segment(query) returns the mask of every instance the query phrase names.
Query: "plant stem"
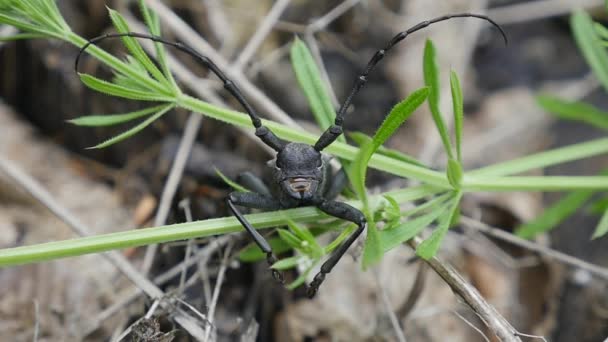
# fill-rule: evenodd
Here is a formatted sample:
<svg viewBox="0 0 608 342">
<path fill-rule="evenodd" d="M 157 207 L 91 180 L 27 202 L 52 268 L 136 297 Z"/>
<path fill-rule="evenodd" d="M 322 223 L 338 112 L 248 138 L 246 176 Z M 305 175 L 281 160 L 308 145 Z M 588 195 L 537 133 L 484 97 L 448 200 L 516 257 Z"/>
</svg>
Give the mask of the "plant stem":
<svg viewBox="0 0 608 342">
<path fill-rule="evenodd" d="M 7 266 L 30 263 L 67 257 L 152 244 L 231 233 L 241 231 L 243 227 L 234 216 L 150 228 L 136 229 L 107 234 L 12 248 L 0 249 L 0 266 Z M 287 225 L 287 219 L 297 222 L 312 222 L 329 217 L 315 207 L 303 207 L 287 210 L 252 214 L 246 216 L 249 222 L 258 229 Z M 388 192 L 384 194 L 373 196 L 374 199 L 378 199 L 382 196 L 389 196 L 402 203 L 433 194 L 439 190 L 425 185 L 417 187 Z M 359 208 L 362 207 L 360 201 L 350 201 L 349 204 Z"/>
<path fill-rule="evenodd" d="M 467 176 L 484 177 L 491 177 L 511 175 L 531 170 L 545 167 L 561 163 L 587 158 L 608 152 L 608 138 L 604 138 L 575 144 L 568 146 L 534 154 L 508 161 L 499 163 L 478 169 L 466 172 Z"/>
<path fill-rule="evenodd" d="M 375 154 L 371 159 L 369 166 L 392 174 L 407 178 L 412 178 L 445 189 L 450 189 L 451 187 L 445 175 L 441 172 L 439 172 L 384 156 Z M 218 107 L 187 95 L 182 95 L 177 102 L 179 106 L 198 113 L 202 113 L 207 116 L 212 118 L 243 127 L 252 127 L 250 119 L 248 115 L 239 112 Z M 263 124 L 270 128 L 275 134 L 284 139 L 291 141 L 313 144 L 318 140 L 318 136 L 300 130 L 296 130 L 275 122 L 263 120 Z M 344 143 L 339 142 L 335 142 L 326 149 L 328 153 L 347 160 L 355 160 L 359 149 Z"/>
<path fill-rule="evenodd" d="M 562 191 L 585 190 L 604 190 L 608 189 L 608 176 L 546 176 L 496 177 L 488 178 L 472 177 L 465 174 L 462 184 L 462 189 L 469 192 L 474 191 Z"/>
</svg>

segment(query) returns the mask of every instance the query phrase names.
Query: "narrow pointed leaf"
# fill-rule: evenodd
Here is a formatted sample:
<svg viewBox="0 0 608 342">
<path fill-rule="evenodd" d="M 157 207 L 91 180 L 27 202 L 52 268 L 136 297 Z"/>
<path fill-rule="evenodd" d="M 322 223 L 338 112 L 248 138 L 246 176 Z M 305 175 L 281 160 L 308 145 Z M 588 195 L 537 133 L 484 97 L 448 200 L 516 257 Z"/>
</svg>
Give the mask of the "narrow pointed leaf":
<svg viewBox="0 0 608 342">
<path fill-rule="evenodd" d="M 67 121 L 73 124 L 80 126 L 90 126 L 94 127 L 99 126 L 109 126 L 124 123 L 156 112 L 166 107 L 166 105 L 160 105 L 141 110 L 127 113 L 120 114 L 102 115 L 96 115 L 84 116 L 74 119 Z"/>
<path fill-rule="evenodd" d="M 382 146 L 381 145 L 375 153 L 382 155 L 405 162 L 411 164 L 423 167 L 427 167 L 425 164 L 413 157 L 402 152 Z M 347 134 L 357 145 L 362 146 L 367 142 L 372 140 L 372 137 L 360 132 L 351 132 Z"/>
<path fill-rule="evenodd" d="M 349 171 L 349 176 L 357 193 L 361 198 L 365 190 L 365 181 L 367 166 L 373 154 L 405 121 L 427 98 L 429 94 L 429 89 L 425 87 L 411 93 L 407 98 L 396 105 L 393 108 L 376 132 L 372 140 L 362 146 L 361 147 L 357 157 L 350 166 Z"/>
<path fill-rule="evenodd" d="M 461 188 L 461 184 L 463 176 L 463 172 L 462 167 L 459 161 L 450 158 L 448 159 L 447 176 L 448 180 L 455 190 L 459 190 Z"/>
<path fill-rule="evenodd" d="M 436 60 L 436 51 L 433 43 L 429 40 L 427 40 L 424 51 L 423 63 L 423 67 L 425 84 L 430 88 L 430 92 L 428 98 L 429 107 L 431 111 L 433 119 L 439 133 L 448 157 L 453 158 L 453 154 L 449 136 L 445 123 L 439 108 L 440 98 L 440 91 L 439 72 Z"/>
<path fill-rule="evenodd" d="M 296 249 L 300 250 L 302 246 L 301 244 L 302 240 L 301 240 L 292 233 L 290 231 L 283 229 L 277 229 L 280 238 L 293 248 Z"/>
<path fill-rule="evenodd" d="M 294 256 L 292 257 L 286 258 L 279 260 L 272 265 L 271 266 L 272 269 L 280 270 L 284 270 L 291 269 L 297 266 L 298 264 L 298 259 L 302 257 L 303 256 Z"/>
<path fill-rule="evenodd" d="M 454 121 L 455 139 L 457 156 L 457 160 L 462 163 L 462 149 L 461 151 L 463 129 L 464 111 L 463 96 L 459 80 L 457 74 L 452 70 L 450 76 L 450 81 L 452 97 L 453 107 Z"/>
<path fill-rule="evenodd" d="M 559 98 L 548 95 L 542 95 L 537 97 L 537 102 L 547 111 L 562 119 L 577 121 L 580 121 L 594 126 L 601 129 L 608 130 L 608 112 L 603 111 L 592 105 L 582 102 L 575 102 L 565 101 Z"/>
<path fill-rule="evenodd" d="M 422 258 L 427 260 L 434 256 L 438 251 L 442 241 L 451 225 L 455 216 L 459 210 L 460 199 L 462 195 L 461 193 L 457 193 L 455 197 L 451 202 L 449 211 L 439 218 L 439 225 L 431 235 L 431 236 L 418 245 L 415 253 Z"/>
<path fill-rule="evenodd" d="M 605 90 L 608 90 L 608 54 L 605 48 L 598 44 L 600 40 L 594 28 L 594 24 L 589 14 L 588 14 L 582 10 L 576 10 L 571 17 L 570 22 L 572 30 L 576 43 L 593 71 L 594 74 L 603 86 Z"/>
<path fill-rule="evenodd" d="M 137 39 L 132 37 L 120 37 L 124 44 L 138 62 L 158 81 L 168 86 L 168 81 L 164 76 L 164 75 L 151 60 L 141 46 Z M 108 9 L 112 22 L 119 33 L 128 33 L 130 30 L 127 21 L 117 12 L 111 9 Z"/>
<path fill-rule="evenodd" d="M 602 216 L 592 236 L 592 239 L 596 239 L 601 237 L 607 234 L 608 232 L 608 209 Z"/>
<path fill-rule="evenodd" d="M 118 85 L 109 82 L 90 75 L 81 73 L 79 75 L 82 82 L 88 87 L 96 91 L 104 93 L 109 95 L 131 99 L 137 100 L 148 101 L 169 102 L 174 100 L 174 98 L 156 94 L 152 92 L 147 92 Z"/>
<path fill-rule="evenodd" d="M 548 208 L 539 216 L 533 220 L 526 223 L 516 228 L 515 234 L 523 238 L 531 238 L 539 234 L 550 230 L 556 227 L 562 222 L 572 215 L 591 198 L 595 191 L 587 190 L 581 190 L 569 193 Z"/>
<path fill-rule="evenodd" d="M 314 254 L 322 255 L 322 247 L 318 243 L 313 234 L 307 229 L 301 226 L 293 221 L 289 219 L 287 221 L 288 225 L 291 230 L 301 241 L 305 241 L 310 247 Z"/>
<path fill-rule="evenodd" d="M 375 222 L 371 220 L 368 220 L 367 227 L 367 234 L 363 254 L 363 258 L 362 265 L 364 270 L 373 265 L 379 262 L 382 258 L 384 250 L 379 232 L 376 227 Z"/>
<path fill-rule="evenodd" d="M 0 42 L 6 42 L 18 40 L 31 39 L 46 38 L 47 36 L 42 34 L 34 33 L 18 33 L 20 34 L 16 34 L 8 36 L 0 37 Z"/>
<path fill-rule="evenodd" d="M 423 229 L 431 224 L 447 211 L 448 207 L 444 205 L 443 207 L 439 207 L 432 211 L 426 214 L 407 221 L 393 228 L 380 231 L 381 236 L 385 253 L 419 234 Z"/>
<path fill-rule="evenodd" d="M 157 14 L 149 9 L 144 0 L 139 0 L 138 2 L 142 16 L 151 34 L 157 36 L 161 36 L 161 32 L 159 19 Z M 156 57 L 159 64 L 165 76 L 171 83 L 173 85 L 174 89 L 179 90 L 179 88 L 170 70 L 167 59 L 164 44 L 158 42 L 154 42 L 156 53 Z"/>
<path fill-rule="evenodd" d="M 97 149 L 106 147 L 114 144 L 128 138 L 142 130 L 153 122 L 160 118 L 163 115 L 175 106 L 171 104 L 169 105 L 165 105 L 163 109 L 162 109 L 139 124 L 128 130 L 106 141 L 91 148 L 92 149 Z"/>
<path fill-rule="evenodd" d="M 311 270 L 311 268 L 309 268 L 303 273 L 298 276 L 298 278 L 291 283 L 286 286 L 287 289 L 292 290 L 304 284 Z"/>
<path fill-rule="evenodd" d="M 233 181 L 226 176 L 218 169 L 214 167 L 214 169 L 216 173 L 222 180 L 236 191 L 241 192 L 249 192 L 250 190 L 239 184 Z"/>
<path fill-rule="evenodd" d="M 296 75 L 298 82 L 308 101 L 312 112 L 320 128 L 324 130 L 334 123 L 336 113 L 329 96 L 328 90 L 315 61 L 312 55 L 305 44 L 297 37 L 293 41 L 290 54 L 291 58 L 292 66 Z M 343 135 L 340 140 L 344 141 Z"/>
<path fill-rule="evenodd" d="M 266 255 L 253 241 L 243 249 L 239 254 L 239 259 L 244 262 L 254 262 L 266 259 Z M 270 245 L 272 250 L 276 255 L 280 255 L 292 249 L 287 243 L 280 238 L 276 237 L 267 240 Z"/>
</svg>

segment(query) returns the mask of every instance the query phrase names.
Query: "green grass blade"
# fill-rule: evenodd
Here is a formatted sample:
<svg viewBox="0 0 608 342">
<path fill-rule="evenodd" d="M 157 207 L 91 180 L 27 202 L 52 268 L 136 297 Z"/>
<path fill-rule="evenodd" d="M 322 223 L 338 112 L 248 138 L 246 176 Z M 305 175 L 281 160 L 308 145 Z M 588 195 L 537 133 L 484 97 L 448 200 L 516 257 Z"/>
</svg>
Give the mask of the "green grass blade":
<svg viewBox="0 0 608 342">
<path fill-rule="evenodd" d="M 608 55 L 604 47 L 599 44 L 600 40 L 594 28 L 594 24 L 589 14 L 588 14 L 582 10 L 576 10 L 571 17 L 570 22 L 574 37 L 577 44 L 594 73 L 604 88 L 604 89 L 608 91 Z"/>
<path fill-rule="evenodd" d="M 266 259 L 266 255 L 253 241 L 243 249 L 239 254 L 239 260 L 246 262 L 255 262 Z M 270 245 L 272 250 L 276 255 L 280 255 L 286 252 L 291 250 L 291 247 L 280 238 L 276 238 L 266 239 Z"/>
<path fill-rule="evenodd" d="M 121 114 L 101 115 L 96 115 L 84 116 L 74 119 L 67 121 L 73 124 L 80 126 L 89 126 L 93 127 L 102 126 L 109 126 L 124 123 L 144 116 L 149 115 L 160 110 L 167 105 L 160 105 L 158 106 L 150 107 L 142 110 L 126 113 Z"/>
<path fill-rule="evenodd" d="M 157 36 L 161 36 L 160 22 L 157 14 L 149 9 L 144 0 L 138 0 L 140 11 L 148 29 L 151 34 Z M 179 90 L 179 88 L 171 72 L 166 55 L 165 47 L 164 44 L 158 42 L 154 42 L 156 53 L 156 57 L 159 64 L 165 76 L 171 83 L 174 89 Z"/>
<path fill-rule="evenodd" d="M 330 99 L 329 94 L 320 72 L 311 53 L 307 47 L 300 39 L 296 37 L 292 44 L 290 52 L 291 62 L 299 84 L 307 99 L 313 114 L 320 128 L 324 130 L 334 123 L 336 113 Z M 345 141 L 342 135 L 341 141 Z"/>
<path fill-rule="evenodd" d="M 36 33 L 18 33 L 20 34 L 15 34 L 13 35 L 0 37 L 0 42 L 6 42 L 19 40 L 30 39 L 46 38 L 47 36 L 42 34 Z"/>
<path fill-rule="evenodd" d="M 363 145 L 360 150 L 358 155 L 349 168 L 349 175 L 355 191 L 360 198 L 365 201 L 365 182 L 367 167 L 371 157 L 374 153 L 397 129 L 426 99 L 429 94 L 429 88 L 422 88 L 410 94 L 407 98 L 396 105 L 391 111 L 381 125 L 370 142 Z"/>
<path fill-rule="evenodd" d="M 280 238 L 292 248 L 294 249 L 301 250 L 302 248 L 302 240 L 301 240 L 295 235 L 289 231 L 285 229 L 277 229 L 278 234 Z"/>
<path fill-rule="evenodd" d="M 318 243 L 313 234 L 307 229 L 294 222 L 293 220 L 287 219 L 287 222 L 290 229 L 301 242 L 301 243 L 307 247 L 302 249 L 309 251 L 312 257 L 319 257 L 323 255 L 323 249 Z"/>
<path fill-rule="evenodd" d="M 284 270 L 291 269 L 297 266 L 298 264 L 298 259 L 302 258 L 302 256 L 295 256 L 287 258 L 286 258 L 279 260 L 272 265 L 271 266 L 272 269 L 280 270 Z"/>
<path fill-rule="evenodd" d="M 462 167 L 459 161 L 450 158 L 448 161 L 447 169 L 446 171 L 447 177 L 450 183 L 455 190 L 460 190 L 463 177 L 463 172 Z"/>
<path fill-rule="evenodd" d="M 114 96 L 137 100 L 147 101 L 170 102 L 174 100 L 174 98 L 162 95 L 156 94 L 153 92 L 147 92 L 118 85 L 95 77 L 87 74 L 79 73 L 81 81 L 88 87 L 96 91 Z"/>
<path fill-rule="evenodd" d="M 548 208 L 539 216 L 533 220 L 517 227 L 515 234 L 523 238 L 532 238 L 540 233 L 548 231 L 554 228 L 576 212 L 580 207 L 584 205 L 595 192 L 587 189 L 570 193 Z"/>
<path fill-rule="evenodd" d="M 454 71 L 451 71 L 450 76 L 450 81 L 452 97 L 453 107 L 454 120 L 455 138 L 457 157 L 458 162 L 462 163 L 462 149 L 461 151 L 463 129 L 464 111 L 463 96 L 461 87 L 460 82 L 457 75 Z"/>
<path fill-rule="evenodd" d="M 592 236 L 592 239 L 596 239 L 601 237 L 607 234 L 608 232 L 608 211 L 606 211 L 601 217 L 601 218 Z"/>
<path fill-rule="evenodd" d="M 142 130 L 153 122 L 155 121 L 170 110 L 174 108 L 174 104 L 164 105 L 164 108 L 160 110 L 155 114 L 151 116 L 139 124 L 124 132 L 114 137 L 109 139 L 102 143 L 89 148 L 91 149 L 98 149 L 107 147 L 130 137 Z"/>
<path fill-rule="evenodd" d="M 382 244 L 382 240 L 380 236 L 379 232 L 374 221 L 368 218 L 367 227 L 367 232 L 365 244 L 363 254 L 362 266 L 364 270 L 373 265 L 377 263 L 381 260 L 384 253 L 384 248 Z M 367 213 L 366 217 L 372 216 L 364 210 L 364 213 Z"/>
<path fill-rule="evenodd" d="M 433 43 L 429 40 L 427 40 L 424 51 L 423 63 L 423 67 L 425 84 L 430 88 L 430 92 L 428 98 L 429 107 L 431 111 L 433 119 L 439 133 L 448 157 L 454 159 L 452 149 L 448 132 L 439 107 L 440 97 L 440 91 L 439 72 L 436 60 L 436 51 Z"/>
<path fill-rule="evenodd" d="M 493 177 L 517 174 L 531 170 L 587 158 L 602 154 L 608 153 L 608 138 L 602 138 L 586 142 L 568 145 L 569 146 L 554 149 L 534 154 L 504 162 L 495 164 L 475 170 L 467 171 L 466 175 L 473 177 Z"/>
<path fill-rule="evenodd" d="M 387 148 L 381 145 L 376 152 L 377 154 L 385 156 L 411 164 L 423 167 L 427 166 L 415 158 L 397 150 Z M 357 145 L 362 146 L 367 142 L 372 140 L 372 137 L 360 132 L 351 132 L 347 134 Z"/>
<path fill-rule="evenodd" d="M 150 59 L 139 43 L 136 38 L 130 37 L 120 37 L 124 44 L 134 57 L 156 80 L 165 85 L 169 86 L 168 81 L 163 74 Z M 116 11 L 108 9 L 112 22 L 119 33 L 126 33 L 130 31 L 127 21 Z"/>
<path fill-rule="evenodd" d="M 218 169 L 214 167 L 214 169 L 216 173 L 222 180 L 236 191 L 241 192 L 250 192 L 250 190 L 239 184 L 233 181 L 226 176 Z"/>
<path fill-rule="evenodd" d="M 380 233 L 385 253 L 403 243 L 409 240 L 420 233 L 423 229 L 431 224 L 447 211 L 449 205 L 439 202 L 434 205 L 436 206 L 432 211 L 428 213 L 402 223 L 397 226 L 390 229 L 381 230 Z"/>
<path fill-rule="evenodd" d="M 582 102 L 573 102 L 565 101 L 559 98 L 548 95 L 542 95 L 537 97 L 537 101 L 542 108 L 562 119 L 584 122 L 601 129 L 608 130 L 608 112 L 603 111 L 592 105 Z"/>
<path fill-rule="evenodd" d="M 460 199 L 463 193 L 458 192 L 455 196 L 453 200 L 450 201 L 450 207 L 448 212 L 439 218 L 439 222 L 438 226 L 429 238 L 425 239 L 422 243 L 419 244 L 416 250 L 416 254 L 422 258 L 427 260 L 434 256 L 439 249 L 441 242 L 445 236 L 459 210 Z"/>
</svg>

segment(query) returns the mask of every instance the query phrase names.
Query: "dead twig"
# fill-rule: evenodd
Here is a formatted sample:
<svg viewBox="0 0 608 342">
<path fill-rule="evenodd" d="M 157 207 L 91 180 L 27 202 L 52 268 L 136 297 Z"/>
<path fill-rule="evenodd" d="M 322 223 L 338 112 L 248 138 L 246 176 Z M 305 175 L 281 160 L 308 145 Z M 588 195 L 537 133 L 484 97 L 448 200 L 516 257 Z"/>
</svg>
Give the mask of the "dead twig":
<svg viewBox="0 0 608 342">
<path fill-rule="evenodd" d="M 488 303 L 474 287 L 470 284 L 451 266 L 443 261 L 437 256 L 425 261 L 451 288 L 455 294 L 461 297 L 464 301 L 482 320 L 487 327 L 491 331 L 503 342 L 522 342 L 517 334 L 517 330 L 502 316 L 497 311 L 493 306 Z M 407 242 L 414 250 L 422 240 L 419 236 Z"/>
<path fill-rule="evenodd" d="M 87 236 L 91 235 L 86 226 L 75 216 L 68 210 L 55 201 L 53 196 L 39 183 L 21 170 L 12 162 L 0 155 L 0 170 L 10 177 L 14 182 L 23 188 L 61 220 L 67 224 L 74 232 L 81 236 Z M 143 291 L 151 298 L 159 298 L 164 296 L 164 292 L 144 276 L 122 255 L 115 251 L 99 254 L 109 261 L 131 281 Z M 181 314 L 175 316 L 175 321 L 193 336 L 201 336 L 202 331 L 201 327 L 195 324 L 195 320 L 187 314 Z"/>
<path fill-rule="evenodd" d="M 222 283 L 223 283 L 225 272 L 229 263 L 231 255 L 232 244 L 228 244 L 224 252 L 224 257 L 221 264 L 218 274 L 211 302 L 209 306 L 207 317 L 209 323 L 205 330 L 204 341 L 207 342 L 212 341 L 209 339 L 212 330 L 215 311 Z"/>
<path fill-rule="evenodd" d="M 583 269 L 597 276 L 608 280 L 608 268 L 601 267 L 597 265 L 592 264 L 580 259 L 552 249 L 528 240 L 523 239 L 498 228 L 493 227 L 481 222 L 462 216 L 461 223 L 491 236 L 526 249 L 536 252 L 567 265 Z"/>
</svg>

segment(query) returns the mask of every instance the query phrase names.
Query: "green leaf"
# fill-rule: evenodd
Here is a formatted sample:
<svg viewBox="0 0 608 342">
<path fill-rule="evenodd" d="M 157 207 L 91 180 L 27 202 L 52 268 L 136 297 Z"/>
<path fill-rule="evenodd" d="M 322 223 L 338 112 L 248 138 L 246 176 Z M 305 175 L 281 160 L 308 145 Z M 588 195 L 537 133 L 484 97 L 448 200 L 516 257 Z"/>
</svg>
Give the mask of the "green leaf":
<svg viewBox="0 0 608 342">
<path fill-rule="evenodd" d="M 142 130 L 153 122 L 158 119 L 170 110 L 174 108 L 174 104 L 165 105 L 162 109 L 139 124 L 124 132 L 102 143 L 88 149 L 95 149 L 104 148 L 114 144 L 128 138 Z"/>
<path fill-rule="evenodd" d="M 429 89 L 425 87 L 413 92 L 404 100 L 395 105 L 376 132 L 372 140 L 362 146 L 357 156 L 349 169 L 349 177 L 358 196 L 365 202 L 365 182 L 367 166 L 372 155 L 397 129 L 426 99 L 429 94 Z"/>
<path fill-rule="evenodd" d="M 456 146 L 457 156 L 457 160 L 462 164 L 462 149 L 461 151 L 463 129 L 464 111 L 463 96 L 460 84 L 457 74 L 452 70 L 450 76 L 450 81 L 453 105 L 454 123 Z"/>
<path fill-rule="evenodd" d="M 608 209 L 602 216 L 592 236 L 592 239 L 596 239 L 601 237 L 607 234 L 608 232 Z"/>
<path fill-rule="evenodd" d="M 380 233 L 385 253 L 399 245 L 409 240 L 419 234 L 424 228 L 428 226 L 446 212 L 448 205 L 442 205 L 444 206 L 439 206 L 432 211 L 426 214 L 407 221 L 390 229 L 381 230 Z"/>
<path fill-rule="evenodd" d="M 156 94 L 152 92 L 147 92 L 118 85 L 109 82 L 87 74 L 79 73 L 81 81 L 88 87 L 96 91 L 104 93 L 109 95 L 131 99 L 137 100 L 148 101 L 168 102 L 172 102 L 174 98 L 162 95 Z"/>
<path fill-rule="evenodd" d="M 8 36 L 0 37 L 0 42 L 6 42 L 18 40 L 29 39 L 47 38 L 48 36 L 42 34 L 34 33 L 18 33 L 20 34 L 16 34 Z"/>
<path fill-rule="evenodd" d="M 594 28 L 594 24 L 590 16 L 582 10 L 576 10 L 571 17 L 570 22 L 575 39 L 578 46 L 596 76 L 607 92 L 608 90 L 608 55 L 604 47 L 599 44 L 600 40 Z"/>
<path fill-rule="evenodd" d="M 380 146 L 376 152 L 378 154 L 382 155 L 405 162 L 411 164 L 423 167 L 427 167 L 425 164 L 415 158 L 397 150 L 392 149 Z M 357 145 L 362 146 L 367 142 L 372 140 L 373 138 L 361 132 L 349 132 L 348 135 Z"/>
<path fill-rule="evenodd" d="M 239 259 L 244 262 L 254 262 L 266 259 L 266 254 L 253 242 L 245 247 L 239 254 Z M 280 255 L 286 252 L 291 250 L 290 246 L 280 238 L 273 238 L 267 240 L 270 245 L 272 250 L 276 255 Z"/>
<path fill-rule="evenodd" d="M 139 43 L 136 38 L 126 36 L 121 38 L 124 44 L 138 62 L 157 80 L 169 87 L 168 81 L 163 74 L 150 59 Z M 111 20 L 119 33 L 128 33 L 130 30 L 127 22 L 118 12 L 108 8 Z M 173 92 L 168 91 L 168 95 Z"/>
<path fill-rule="evenodd" d="M 459 191 L 451 202 L 451 207 L 448 213 L 440 217 L 439 220 L 438 227 L 433 231 L 432 235 L 417 246 L 416 253 L 417 255 L 426 260 L 430 259 L 436 254 L 439 249 L 441 242 L 445 236 L 459 210 L 460 199 L 462 195 Z"/>
<path fill-rule="evenodd" d="M 160 22 L 157 14 L 149 9 L 144 0 L 138 0 L 140 11 L 148 29 L 151 34 L 157 36 L 161 36 Z M 158 62 L 162 69 L 165 76 L 171 83 L 176 90 L 179 91 L 179 87 L 175 81 L 171 72 L 169 66 L 166 55 L 165 47 L 163 43 L 158 42 L 154 42 L 155 47 L 156 51 L 156 57 Z"/>
<path fill-rule="evenodd" d="M 226 176 L 218 169 L 215 166 L 214 169 L 216 173 L 222 180 L 236 191 L 241 192 L 250 192 L 250 190 L 239 184 L 231 180 Z"/>
<path fill-rule="evenodd" d="M 299 250 L 302 248 L 302 242 L 299 238 L 289 231 L 285 229 L 277 229 L 280 238 L 288 244 L 291 248 Z"/>
<path fill-rule="evenodd" d="M 418 205 L 411 209 L 403 211 L 401 214 L 402 217 L 414 216 L 419 214 L 419 213 L 428 211 L 432 209 L 433 210 L 441 206 L 443 206 L 444 202 L 454 195 L 450 192 L 442 194 L 431 199 L 422 204 Z"/>
<path fill-rule="evenodd" d="M 384 250 L 379 232 L 376 227 L 374 220 L 368 220 L 367 225 L 367 234 L 363 254 L 363 258 L 362 265 L 364 270 L 380 261 L 383 255 Z"/>
<path fill-rule="evenodd" d="M 296 37 L 292 43 L 290 55 L 293 68 L 300 86 L 308 100 L 312 112 L 320 128 L 324 130 L 331 126 L 334 122 L 336 115 L 335 110 L 330 99 L 328 91 L 313 57 L 305 44 L 300 39 Z M 341 141 L 344 141 L 344 137 L 340 136 Z"/>
<path fill-rule="evenodd" d="M 345 227 L 337 238 L 335 239 L 324 248 L 324 254 L 328 254 L 330 253 L 342 243 L 357 227 L 355 224 L 349 224 L 349 225 Z"/>
<path fill-rule="evenodd" d="M 554 228 L 577 211 L 594 193 L 594 191 L 588 190 L 581 190 L 579 191 L 575 191 L 568 194 L 543 212 L 540 216 L 535 219 L 516 228 L 515 234 L 523 238 L 531 238 L 540 233 L 548 231 Z"/>
<path fill-rule="evenodd" d="M 286 286 L 287 289 L 292 290 L 304 284 L 312 268 L 313 267 L 311 267 L 301 274 L 300 274 L 298 278 L 291 283 L 287 285 Z"/>
<path fill-rule="evenodd" d="M 307 254 L 313 257 L 319 257 L 323 255 L 323 248 L 319 245 L 314 236 L 308 229 L 304 228 L 297 224 L 292 220 L 288 219 L 287 221 L 288 225 L 291 230 L 300 241 L 300 249 Z M 306 244 L 306 248 L 304 248 L 304 244 Z"/>
<path fill-rule="evenodd" d="M 601 129 L 608 130 L 608 113 L 599 109 L 592 105 L 582 102 L 573 102 L 565 101 L 559 98 L 548 95 L 542 95 L 537 97 L 537 101 L 541 107 L 547 111 L 554 114 L 559 118 L 568 120 L 579 121 L 589 124 Z"/>
<path fill-rule="evenodd" d="M 272 269 L 280 270 L 284 270 L 291 269 L 297 266 L 300 258 L 304 257 L 306 256 L 292 256 L 294 257 L 290 257 L 279 260 L 272 265 L 271 266 Z"/>
<path fill-rule="evenodd" d="M 84 116 L 74 119 L 67 121 L 73 124 L 80 126 L 90 126 L 94 127 L 101 126 L 109 126 L 124 123 L 144 116 L 149 115 L 162 109 L 166 107 L 166 105 L 161 105 L 157 106 L 151 107 L 142 110 L 126 113 L 121 114 L 101 115 L 96 115 Z"/>
<path fill-rule="evenodd" d="M 428 101 L 432 116 L 444 146 L 444 148 L 448 157 L 454 159 L 451 145 L 449 135 L 447 131 L 446 126 L 439 108 L 440 94 L 439 72 L 436 60 L 436 51 L 433 43 L 429 40 L 427 40 L 424 51 L 423 66 L 425 84 L 430 88 L 430 92 L 428 96 Z"/>
<path fill-rule="evenodd" d="M 462 167 L 459 161 L 449 158 L 448 163 L 447 172 L 446 170 L 448 180 L 455 190 L 460 190 L 463 176 L 463 172 Z"/>
</svg>

